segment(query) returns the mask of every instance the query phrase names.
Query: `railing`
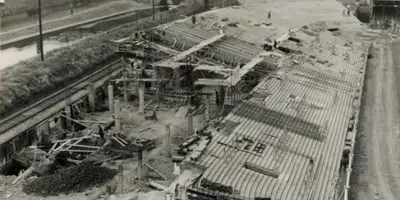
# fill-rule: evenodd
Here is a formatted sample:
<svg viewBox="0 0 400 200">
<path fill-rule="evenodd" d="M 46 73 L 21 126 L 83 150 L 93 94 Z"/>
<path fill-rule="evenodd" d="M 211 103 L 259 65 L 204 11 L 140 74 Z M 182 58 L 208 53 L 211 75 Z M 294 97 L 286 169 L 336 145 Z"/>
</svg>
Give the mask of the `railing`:
<svg viewBox="0 0 400 200">
<path fill-rule="evenodd" d="M 351 146 L 350 151 L 348 168 L 347 169 L 346 180 L 344 188 L 344 200 L 348 200 L 349 198 L 350 181 L 351 179 L 352 168 L 354 157 L 354 151 L 356 140 L 357 129 L 357 125 L 359 120 L 359 117 L 360 109 L 356 111 L 355 123 L 353 131 L 353 136 L 351 142 Z M 361 88 L 365 87 L 364 86 L 364 81 L 366 69 L 367 68 L 368 54 L 370 51 L 372 47 L 372 43 L 371 42 L 366 50 L 364 65 L 363 73 L 364 75 L 361 80 Z M 361 105 L 362 92 L 362 88 L 359 93 L 360 99 L 359 97 L 357 101 L 358 105 Z"/>
</svg>

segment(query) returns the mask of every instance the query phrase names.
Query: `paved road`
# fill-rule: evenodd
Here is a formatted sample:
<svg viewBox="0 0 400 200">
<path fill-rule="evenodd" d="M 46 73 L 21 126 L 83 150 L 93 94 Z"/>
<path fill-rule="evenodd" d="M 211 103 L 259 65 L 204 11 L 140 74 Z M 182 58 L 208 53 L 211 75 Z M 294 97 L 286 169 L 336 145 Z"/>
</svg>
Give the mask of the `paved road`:
<svg viewBox="0 0 400 200">
<path fill-rule="evenodd" d="M 396 73 L 397 71 L 396 66 L 400 66 L 400 59 L 398 55 L 393 55 L 393 51 L 390 45 L 380 45 L 374 50 L 375 58 L 370 60 L 369 67 L 370 72 L 367 77 L 364 109 L 363 116 L 361 116 L 363 125 L 363 130 L 360 134 L 362 135 L 361 141 L 361 152 L 358 153 L 362 159 L 358 158 L 358 162 L 355 166 L 362 169 L 356 169 L 358 172 L 358 182 L 356 188 L 357 199 L 362 200 L 376 199 L 383 200 L 400 200 L 400 150 L 399 146 L 400 134 L 400 110 L 399 101 L 397 93 L 396 80 L 400 80 Z"/>
</svg>

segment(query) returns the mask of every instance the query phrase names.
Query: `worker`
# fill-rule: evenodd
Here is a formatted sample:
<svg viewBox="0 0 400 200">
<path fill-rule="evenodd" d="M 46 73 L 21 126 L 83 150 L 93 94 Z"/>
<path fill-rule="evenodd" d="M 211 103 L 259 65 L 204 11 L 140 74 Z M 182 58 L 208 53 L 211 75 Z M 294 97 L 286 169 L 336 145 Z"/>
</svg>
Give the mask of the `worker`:
<svg viewBox="0 0 400 200">
<path fill-rule="evenodd" d="M 220 105 L 219 93 L 216 89 L 215 92 L 216 99 L 215 102 L 216 100 L 216 105 Z"/>
<path fill-rule="evenodd" d="M 346 10 L 347 9 L 343 9 L 343 16 L 345 16 Z"/>
<path fill-rule="evenodd" d="M 195 15 L 192 15 L 192 23 L 195 24 L 196 23 L 196 19 Z"/>
<path fill-rule="evenodd" d="M 269 11 L 268 14 L 268 19 L 272 18 L 271 17 L 271 11 Z"/>
<path fill-rule="evenodd" d="M 275 38 L 274 41 L 273 46 L 275 50 L 277 47 L 277 42 Z"/>
<path fill-rule="evenodd" d="M 310 163 L 309 163 L 312 167 L 314 163 L 314 162 L 313 158 L 310 158 Z"/>
<path fill-rule="evenodd" d="M 350 10 L 348 8 L 347 13 L 347 15 L 350 16 Z"/>
</svg>

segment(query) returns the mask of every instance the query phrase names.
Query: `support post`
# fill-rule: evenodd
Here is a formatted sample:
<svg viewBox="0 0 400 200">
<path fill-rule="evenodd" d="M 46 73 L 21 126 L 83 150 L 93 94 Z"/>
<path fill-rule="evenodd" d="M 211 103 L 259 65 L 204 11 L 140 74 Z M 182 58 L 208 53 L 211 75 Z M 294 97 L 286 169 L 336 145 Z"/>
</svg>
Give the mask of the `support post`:
<svg viewBox="0 0 400 200">
<path fill-rule="evenodd" d="M 193 115 L 191 111 L 189 111 L 188 118 L 188 134 L 189 136 L 193 135 Z"/>
<path fill-rule="evenodd" d="M 123 89 L 124 87 L 123 92 L 124 102 L 128 102 L 128 86 L 127 88 L 128 83 L 129 82 L 125 81 L 123 83 Z M 126 78 L 127 78 L 127 72 L 124 72 L 123 77 Z"/>
<path fill-rule="evenodd" d="M 113 85 L 109 84 L 111 85 L 108 85 L 108 103 L 109 111 L 111 111 L 111 113 L 114 109 L 113 110 L 114 104 L 113 99 L 114 101 L 113 89 Z"/>
<path fill-rule="evenodd" d="M 123 185 L 124 181 L 123 166 L 122 164 L 119 165 L 120 177 L 120 184 L 121 184 L 120 186 L 121 190 L 121 194 L 124 194 L 125 193 L 124 188 L 124 183 Z"/>
<path fill-rule="evenodd" d="M 206 122 L 209 121 L 210 117 L 210 97 L 211 96 L 207 95 L 205 97 L 205 112 L 204 117 L 205 115 L 205 120 Z"/>
<path fill-rule="evenodd" d="M 68 119 L 64 118 L 65 122 L 65 126 L 67 127 L 64 127 L 68 130 L 72 130 L 72 121 Z M 66 106 L 65 109 L 65 115 L 69 118 L 71 119 L 72 117 L 71 111 L 71 107 L 70 106 Z"/>
<path fill-rule="evenodd" d="M 119 101 L 118 99 L 114 101 L 115 103 L 115 109 L 114 107 L 115 114 L 114 119 L 115 117 L 115 129 L 118 133 L 119 132 L 121 128 L 120 115 L 120 108 Z"/>
<path fill-rule="evenodd" d="M 44 57 L 43 42 L 43 37 L 42 26 L 42 22 L 41 5 L 41 0 L 38 0 L 38 4 L 39 18 L 39 39 L 40 39 L 39 43 L 40 47 L 39 46 L 40 50 L 41 59 L 42 63 L 44 61 Z"/>
<path fill-rule="evenodd" d="M 139 82 L 139 113 L 142 114 L 144 113 L 144 106 L 145 102 L 144 101 L 145 87 L 145 83 L 143 82 Z"/>
<path fill-rule="evenodd" d="M 90 112 L 95 112 L 95 92 L 93 83 L 89 84 L 87 89 L 88 91 L 88 96 L 89 104 Z"/>
<path fill-rule="evenodd" d="M 141 145 L 139 145 L 138 148 L 139 149 L 138 152 L 138 169 L 137 167 L 138 171 L 138 178 L 140 181 L 143 177 L 142 166 L 143 168 L 143 149 Z"/>
<path fill-rule="evenodd" d="M 170 125 L 166 125 L 165 129 L 166 129 L 165 145 L 166 156 L 167 158 L 171 158 L 172 157 L 171 146 L 171 134 Z"/>
</svg>

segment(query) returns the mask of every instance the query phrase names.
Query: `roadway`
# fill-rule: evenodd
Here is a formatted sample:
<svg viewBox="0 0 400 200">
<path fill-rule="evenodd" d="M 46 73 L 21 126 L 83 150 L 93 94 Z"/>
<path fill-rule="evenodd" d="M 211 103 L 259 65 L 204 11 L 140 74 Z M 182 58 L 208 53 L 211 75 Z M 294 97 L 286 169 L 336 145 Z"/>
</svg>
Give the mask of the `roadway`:
<svg viewBox="0 0 400 200">
<path fill-rule="evenodd" d="M 354 169 L 354 195 L 355 199 L 364 200 L 398 200 L 400 197 L 400 148 L 398 148 L 400 137 L 400 118 L 399 91 L 398 87 L 400 78 L 399 75 L 400 58 L 392 53 L 400 51 L 400 43 L 396 44 L 376 45 L 373 51 L 374 58 L 369 60 L 367 76 L 366 77 L 364 101 L 360 117 L 362 126 L 359 132 L 359 136 Z"/>
</svg>

